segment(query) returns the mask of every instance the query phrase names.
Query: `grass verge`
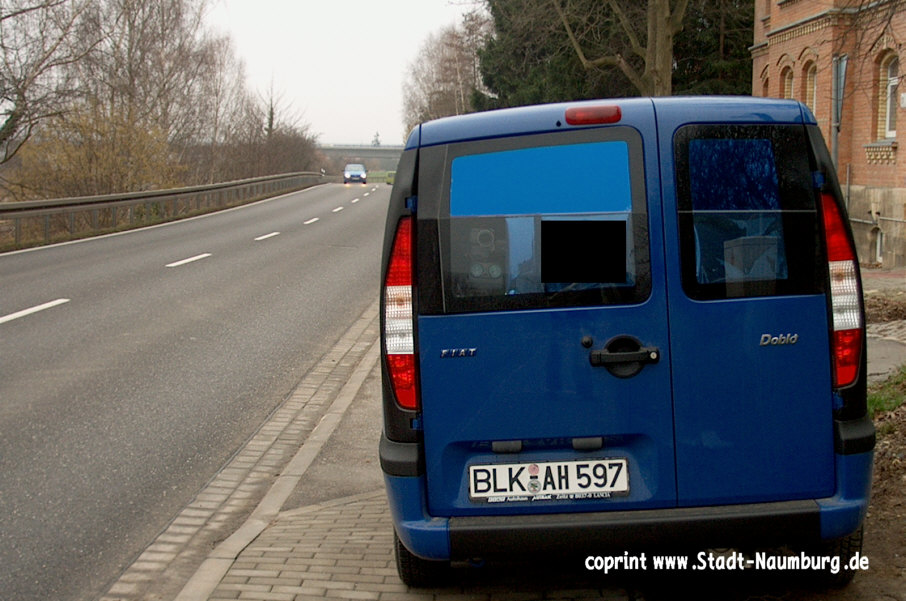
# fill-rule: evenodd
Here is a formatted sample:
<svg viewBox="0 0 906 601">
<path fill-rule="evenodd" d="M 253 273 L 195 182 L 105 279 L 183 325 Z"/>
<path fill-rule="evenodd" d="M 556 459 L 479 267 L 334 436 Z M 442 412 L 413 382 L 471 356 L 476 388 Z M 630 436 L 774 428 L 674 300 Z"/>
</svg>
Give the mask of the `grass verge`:
<svg viewBox="0 0 906 601">
<path fill-rule="evenodd" d="M 878 413 L 892 410 L 900 406 L 906 399 L 906 364 L 884 381 L 870 385 L 868 389 L 868 408 L 870 416 L 874 418 Z"/>
</svg>

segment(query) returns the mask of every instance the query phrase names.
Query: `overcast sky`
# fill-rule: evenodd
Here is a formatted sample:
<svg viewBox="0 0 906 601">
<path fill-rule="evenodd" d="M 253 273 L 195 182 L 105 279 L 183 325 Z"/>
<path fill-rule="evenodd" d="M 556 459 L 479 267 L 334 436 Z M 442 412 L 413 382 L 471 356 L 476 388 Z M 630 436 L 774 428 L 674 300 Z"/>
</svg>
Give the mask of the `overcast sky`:
<svg viewBox="0 0 906 601">
<path fill-rule="evenodd" d="M 264 94 L 273 82 L 275 92 L 310 128 L 323 144 L 370 144 L 377 131 L 383 144 L 402 144 L 405 134 L 402 123 L 402 88 L 405 72 L 428 35 L 446 26 L 459 23 L 461 14 L 470 8 L 470 2 L 462 0 L 214 0 L 208 19 L 211 28 L 231 34 L 236 52 L 246 65 L 249 87 Z"/>
</svg>

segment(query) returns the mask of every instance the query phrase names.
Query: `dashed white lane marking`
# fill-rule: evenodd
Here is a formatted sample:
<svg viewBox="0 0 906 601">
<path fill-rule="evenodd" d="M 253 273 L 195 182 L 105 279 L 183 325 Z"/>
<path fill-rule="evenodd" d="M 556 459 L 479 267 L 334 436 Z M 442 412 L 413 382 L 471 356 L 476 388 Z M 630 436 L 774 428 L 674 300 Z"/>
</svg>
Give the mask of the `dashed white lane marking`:
<svg viewBox="0 0 906 601">
<path fill-rule="evenodd" d="M 351 201 L 352 204 L 358 203 L 360 200 L 360 198 L 356 198 Z"/>
<path fill-rule="evenodd" d="M 209 253 L 204 253 L 195 256 L 171 263 L 168 264 L 164 267 L 170 268 L 174 267 L 178 267 L 184 265 L 210 257 L 213 254 Z"/>
<path fill-rule="evenodd" d="M 320 220 L 318 219 L 320 218 L 315 217 L 304 222 L 304 225 L 307 225 L 312 224 Z"/>
<path fill-rule="evenodd" d="M 280 232 L 275 231 L 258 237 L 254 238 L 254 241 L 261 241 L 280 235 Z"/>
<path fill-rule="evenodd" d="M 61 298 L 26 309 L 4 316 L 0 317 L 0 324 L 8 322 L 42 311 L 70 302 L 70 299 L 65 298 Z"/>
<path fill-rule="evenodd" d="M 333 213 L 337 213 L 343 210 L 344 210 L 345 207 L 341 206 L 332 210 Z"/>
</svg>

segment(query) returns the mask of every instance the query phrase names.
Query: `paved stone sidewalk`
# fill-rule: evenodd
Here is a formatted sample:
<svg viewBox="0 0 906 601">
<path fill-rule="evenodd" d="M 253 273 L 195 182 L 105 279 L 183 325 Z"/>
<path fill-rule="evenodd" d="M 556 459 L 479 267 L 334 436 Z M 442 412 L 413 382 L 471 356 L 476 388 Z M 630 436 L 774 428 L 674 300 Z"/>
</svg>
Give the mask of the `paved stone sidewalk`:
<svg viewBox="0 0 906 601">
<path fill-rule="evenodd" d="M 896 371 L 906 357 L 906 319 L 882 323 L 868 323 L 866 328 L 869 357 L 869 383 L 882 381 Z M 906 294 L 906 269 L 902 268 L 891 270 L 862 269 L 863 287 L 866 297 L 877 294 L 889 295 Z"/>
<path fill-rule="evenodd" d="M 861 273 L 863 284 L 863 290 L 867 293 L 876 290 L 902 290 L 906 293 L 906 268 L 888 269 L 872 269 L 862 267 Z"/>
<path fill-rule="evenodd" d="M 398 578 L 393 553 L 392 526 L 383 489 L 285 512 L 244 550 L 211 596 L 210 601 L 241 599 L 264 601 L 299 601 L 331 599 L 350 599 L 386 601 L 463 600 L 489 600 L 580 599 L 612 601 L 631 599 L 623 588 L 575 588 L 568 578 L 544 578 L 545 586 L 536 578 L 522 574 L 497 570 L 490 574 L 465 574 L 455 580 L 455 586 L 433 590 L 409 590 Z"/>
<path fill-rule="evenodd" d="M 379 490 L 285 512 L 242 553 L 211 596 L 211 600 L 240 598 L 267 600 L 322 599 L 329 597 L 352 599 L 399 599 L 420 597 L 409 595 L 397 576 L 392 551 L 391 523 L 383 492 Z"/>
<path fill-rule="evenodd" d="M 899 320 L 890 322 L 877 324 L 867 324 L 866 331 L 869 338 L 873 337 L 888 340 L 895 341 L 906 345 L 906 320 Z"/>
</svg>

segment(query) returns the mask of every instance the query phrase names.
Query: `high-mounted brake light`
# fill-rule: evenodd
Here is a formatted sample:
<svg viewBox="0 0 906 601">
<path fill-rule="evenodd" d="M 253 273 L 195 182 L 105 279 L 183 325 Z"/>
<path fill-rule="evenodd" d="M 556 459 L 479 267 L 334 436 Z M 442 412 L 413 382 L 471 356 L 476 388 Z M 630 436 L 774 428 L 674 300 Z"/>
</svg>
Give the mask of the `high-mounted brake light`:
<svg viewBox="0 0 906 601">
<path fill-rule="evenodd" d="M 822 208 L 829 269 L 832 314 L 834 386 L 838 388 L 848 386 L 856 380 L 861 362 L 863 340 L 862 331 L 862 308 L 856 263 L 857 259 L 855 251 L 850 241 L 841 212 L 833 197 L 829 194 L 822 194 Z"/>
<path fill-rule="evenodd" d="M 610 124 L 616 123 L 620 121 L 622 116 L 620 107 L 615 105 L 606 105 L 602 106 L 591 106 L 573 107 L 566 110 L 565 117 L 567 123 L 571 125 L 587 125 Z"/>
<path fill-rule="evenodd" d="M 414 285 L 412 251 L 412 217 L 406 216 L 400 219 L 396 231 L 384 285 L 384 333 L 386 360 L 393 390 L 400 406 L 406 409 L 416 409 L 418 405 L 416 382 L 416 365 L 414 349 L 413 298 Z"/>
</svg>

